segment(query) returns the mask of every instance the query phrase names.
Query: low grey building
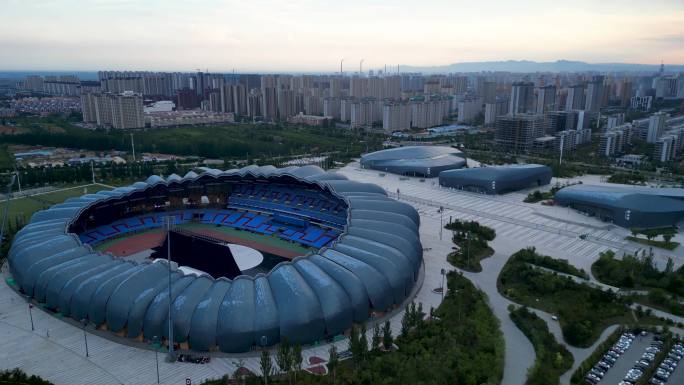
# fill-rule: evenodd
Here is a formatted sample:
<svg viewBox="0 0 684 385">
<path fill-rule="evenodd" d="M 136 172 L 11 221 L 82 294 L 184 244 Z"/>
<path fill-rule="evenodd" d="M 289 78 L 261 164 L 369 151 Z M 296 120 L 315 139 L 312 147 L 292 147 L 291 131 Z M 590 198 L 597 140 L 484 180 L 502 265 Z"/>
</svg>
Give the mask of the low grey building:
<svg viewBox="0 0 684 385">
<path fill-rule="evenodd" d="M 562 189 L 555 194 L 555 203 L 564 206 L 568 206 L 607 222 L 610 222 L 625 228 L 637 228 L 641 229 L 674 226 L 684 218 L 684 189 L 674 188 L 655 188 L 631 186 L 625 186 L 589 185 L 583 184 L 570 186 Z"/>
<path fill-rule="evenodd" d="M 549 184 L 552 176 L 552 172 L 550 168 L 546 166 L 535 164 L 526 164 L 522 165 L 513 165 L 486 167 L 444 171 L 439 174 L 439 182 L 441 186 L 489 194 L 501 194 L 523 189 L 534 186 L 539 186 Z"/>
</svg>

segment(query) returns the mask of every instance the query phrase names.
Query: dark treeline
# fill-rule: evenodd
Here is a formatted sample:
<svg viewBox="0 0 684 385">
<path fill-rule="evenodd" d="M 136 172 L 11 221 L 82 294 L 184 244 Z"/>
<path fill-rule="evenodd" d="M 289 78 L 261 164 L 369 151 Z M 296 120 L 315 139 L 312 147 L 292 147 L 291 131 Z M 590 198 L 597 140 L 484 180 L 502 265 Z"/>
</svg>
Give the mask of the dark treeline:
<svg viewBox="0 0 684 385">
<path fill-rule="evenodd" d="M 260 124 L 235 124 L 219 126 L 196 126 L 138 131 L 134 131 L 135 151 L 198 156 L 208 158 L 230 158 L 235 159 L 256 158 L 302 154 L 315 154 L 325 152 L 338 152 L 356 156 L 367 150 L 379 149 L 381 142 L 381 137 L 363 135 L 353 131 L 328 128 L 315 128 Z M 2 141 L 10 143 L 59 147 L 79 148 L 97 151 L 107 151 L 112 150 L 127 151 L 131 150 L 130 132 L 116 131 L 89 130 L 73 126 L 69 121 L 51 117 L 40 121 L 30 120 L 19 120 L 17 127 L 22 128 L 11 135 L 2 135 Z"/>
</svg>

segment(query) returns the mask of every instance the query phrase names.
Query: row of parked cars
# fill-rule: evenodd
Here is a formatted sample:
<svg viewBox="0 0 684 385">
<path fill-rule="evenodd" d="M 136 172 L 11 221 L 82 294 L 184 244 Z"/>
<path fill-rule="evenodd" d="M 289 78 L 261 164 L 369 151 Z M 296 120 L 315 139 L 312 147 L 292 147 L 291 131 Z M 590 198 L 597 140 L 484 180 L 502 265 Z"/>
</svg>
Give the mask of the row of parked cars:
<svg viewBox="0 0 684 385">
<path fill-rule="evenodd" d="M 626 332 L 621 335 L 616 343 L 605 353 L 601 359 L 585 376 L 585 382 L 590 385 L 595 385 L 599 383 L 609 369 L 616 363 L 618 359 L 631 345 L 636 335 L 630 332 Z"/>
<path fill-rule="evenodd" d="M 678 342 L 671 347 L 666 357 L 662 361 L 649 381 L 649 385 L 662 385 L 666 384 L 673 372 L 684 355 L 684 345 Z"/>
</svg>

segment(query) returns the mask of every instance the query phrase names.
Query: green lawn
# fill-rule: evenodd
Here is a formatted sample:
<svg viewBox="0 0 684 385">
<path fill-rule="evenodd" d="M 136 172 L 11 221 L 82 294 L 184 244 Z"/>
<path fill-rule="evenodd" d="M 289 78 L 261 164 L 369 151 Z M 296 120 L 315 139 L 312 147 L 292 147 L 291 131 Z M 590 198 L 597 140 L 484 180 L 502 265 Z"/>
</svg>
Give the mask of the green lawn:
<svg viewBox="0 0 684 385">
<path fill-rule="evenodd" d="M 222 232 L 228 235 L 240 238 L 249 241 L 258 242 L 262 244 L 292 251 L 306 255 L 310 250 L 302 245 L 296 244 L 277 237 L 254 233 L 247 231 L 242 231 L 226 226 L 219 226 L 193 223 L 185 225 L 182 227 L 200 229 L 207 229 Z"/>
<path fill-rule="evenodd" d="M 95 193 L 104 190 L 110 190 L 106 187 L 101 185 L 87 185 L 85 186 L 69 186 L 62 188 L 57 191 L 26 197 L 11 200 L 8 217 L 8 222 L 13 224 L 17 221 L 25 223 L 30 219 L 31 215 L 37 211 L 47 208 L 54 204 L 60 203 L 71 197 L 77 197 L 89 193 Z"/>
<path fill-rule="evenodd" d="M 660 248 L 668 250 L 673 250 L 677 248 L 680 244 L 677 242 L 671 241 L 669 242 L 653 240 L 648 240 L 648 239 L 631 236 L 627 236 L 625 239 L 638 243 L 646 245 Z"/>
</svg>

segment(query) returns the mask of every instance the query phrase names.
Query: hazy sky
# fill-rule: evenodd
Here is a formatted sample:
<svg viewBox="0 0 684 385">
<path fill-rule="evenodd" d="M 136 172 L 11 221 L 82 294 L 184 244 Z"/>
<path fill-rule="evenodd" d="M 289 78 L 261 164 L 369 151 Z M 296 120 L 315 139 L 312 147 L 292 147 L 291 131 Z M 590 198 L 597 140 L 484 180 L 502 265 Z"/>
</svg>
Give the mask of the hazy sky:
<svg viewBox="0 0 684 385">
<path fill-rule="evenodd" d="M 468 61 L 523 59 L 546 61 L 561 59 L 603 62 L 659 63 L 684 64 L 684 0 L 381 0 L 240 0 L 0 0 L 0 70 L 76 70 L 125 69 L 190 71 L 198 68 L 221 71 L 338 71 L 340 58 L 345 58 L 345 70 L 356 70 L 360 59 L 365 58 L 364 68 L 396 67 L 397 63 L 412 65 L 437 65 Z"/>
</svg>

